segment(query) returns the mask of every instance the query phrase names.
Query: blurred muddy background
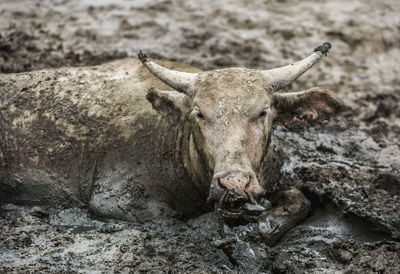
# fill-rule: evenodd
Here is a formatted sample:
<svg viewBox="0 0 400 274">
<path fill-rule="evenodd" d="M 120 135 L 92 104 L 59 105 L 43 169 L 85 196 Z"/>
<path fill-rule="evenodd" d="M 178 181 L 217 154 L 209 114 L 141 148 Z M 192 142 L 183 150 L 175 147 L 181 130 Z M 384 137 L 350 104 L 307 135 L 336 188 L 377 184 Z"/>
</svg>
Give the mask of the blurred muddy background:
<svg viewBox="0 0 400 274">
<path fill-rule="evenodd" d="M 272 68 L 288 64 L 308 56 L 315 47 L 326 41 L 333 43 L 328 57 L 285 90 L 298 90 L 318 85 L 332 89 L 345 101 L 346 109 L 339 116 L 300 135 L 278 128 L 273 136 L 283 151 L 282 186 L 295 185 L 302 189 L 313 203 L 314 213 L 304 222 L 293 229 L 276 245 L 271 247 L 258 240 L 251 225 L 224 229 L 236 236 L 236 241 L 225 248 L 211 243 L 216 236 L 215 217 L 212 213 L 187 221 L 171 218 L 155 220 L 139 220 L 133 223 L 93 219 L 85 209 L 58 209 L 3 205 L 0 214 L 0 272 L 120 272 L 139 271 L 162 272 L 219 272 L 332 273 L 336 271 L 347 273 L 397 273 L 400 267 L 400 3 L 396 0 L 318 1 L 275 0 L 259 1 L 233 0 L 228 1 L 88 0 L 79 1 L 55 0 L 32 1 L 0 0 L 0 73 L 10 73 L 65 66 L 87 66 L 127 57 L 135 57 L 140 48 L 146 50 L 150 57 L 180 61 L 206 70 L 237 66 L 252 68 Z"/>
</svg>

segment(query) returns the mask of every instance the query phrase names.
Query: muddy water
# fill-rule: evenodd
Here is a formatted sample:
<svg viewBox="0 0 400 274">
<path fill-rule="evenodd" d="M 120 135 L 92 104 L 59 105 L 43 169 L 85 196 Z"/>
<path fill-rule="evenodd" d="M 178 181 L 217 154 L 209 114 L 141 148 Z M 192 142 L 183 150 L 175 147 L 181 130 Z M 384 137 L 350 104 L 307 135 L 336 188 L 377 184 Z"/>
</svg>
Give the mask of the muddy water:
<svg viewBox="0 0 400 274">
<path fill-rule="evenodd" d="M 400 258 L 400 80 L 400 47 L 400 2 L 395 0 L 379 1 L 253 1 L 123 1 L 55 1 L 4 1 L 0 3 L 0 71 L 5 73 L 64 66 L 79 66 L 97 64 L 127 56 L 135 56 L 139 49 L 144 49 L 153 57 L 176 60 L 206 69 L 240 66 L 251 68 L 270 68 L 287 64 L 302 58 L 324 41 L 332 42 L 333 47 L 327 58 L 286 90 L 295 90 L 321 85 L 335 90 L 346 103 L 346 110 L 330 122 L 316 126 L 299 135 L 278 126 L 273 137 L 281 149 L 285 161 L 278 186 L 282 188 L 292 185 L 299 187 L 312 202 L 313 212 L 306 220 L 291 230 L 274 246 L 269 246 L 260 239 L 256 226 L 224 227 L 224 231 L 236 240 L 221 248 L 212 243 L 219 239 L 216 216 L 210 213 L 191 220 L 161 217 L 149 222 L 124 223 L 114 220 L 98 220 L 84 209 L 56 209 L 3 205 L 0 214 L 0 272 L 131 272 L 197 272 L 336 273 L 398 273 Z"/>
</svg>

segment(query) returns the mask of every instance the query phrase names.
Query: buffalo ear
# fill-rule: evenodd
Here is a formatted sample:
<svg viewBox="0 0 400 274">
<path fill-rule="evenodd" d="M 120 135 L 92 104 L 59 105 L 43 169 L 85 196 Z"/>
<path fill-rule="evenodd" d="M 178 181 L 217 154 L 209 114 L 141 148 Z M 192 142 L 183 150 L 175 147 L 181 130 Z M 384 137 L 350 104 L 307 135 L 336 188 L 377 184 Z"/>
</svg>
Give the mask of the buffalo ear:
<svg viewBox="0 0 400 274">
<path fill-rule="evenodd" d="M 154 88 L 150 88 L 147 93 L 146 98 L 152 105 L 155 110 L 157 111 L 173 125 L 177 125 L 179 122 L 190 109 L 190 97 L 182 93 L 173 90 L 169 91 L 159 91 Z"/>
<path fill-rule="evenodd" d="M 315 87 L 305 91 L 285 93 L 274 93 L 274 99 L 275 107 L 277 111 L 277 115 L 275 120 L 285 125 L 289 130 L 296 131 L 301 131 L 315 122 L 319 120 L 327 119 L 342 109 L 343 103 L 337 96 L 335 93 L 329 90 L 318 87 Z"/>
</svg>

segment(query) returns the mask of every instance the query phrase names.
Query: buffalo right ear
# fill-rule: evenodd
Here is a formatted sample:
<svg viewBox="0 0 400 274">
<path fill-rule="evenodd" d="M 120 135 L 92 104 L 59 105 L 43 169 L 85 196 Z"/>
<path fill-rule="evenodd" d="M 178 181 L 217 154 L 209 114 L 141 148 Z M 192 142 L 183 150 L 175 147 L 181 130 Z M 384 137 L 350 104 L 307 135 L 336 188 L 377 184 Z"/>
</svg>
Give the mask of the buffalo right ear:
<svg viewBox="0 0 400 274">
<path fill-rule="evenodd" d="M 169 91 L 159 91 L 154 88 L 150 88 L 147 93 L 146 98 L 152 105 L 155 110 L 157 111 L 173 125 L 177 125 L 180 121 L 190 109 L 191 103 L 191 98 L 184 94 L 173 90 Z"/>
<path fill-rule="evenodd" d="M 320 87 L 315 87 L 305 91 L 285 93 L 274 93 L 274 102 L 277 112 L 276 121 L 285 125 L 289 130 L 296 131 L 301 131 L 315 122 L 319 120 L 328 119 L 343 108 L 343 103 L 334 92 Z"/>
</svg>

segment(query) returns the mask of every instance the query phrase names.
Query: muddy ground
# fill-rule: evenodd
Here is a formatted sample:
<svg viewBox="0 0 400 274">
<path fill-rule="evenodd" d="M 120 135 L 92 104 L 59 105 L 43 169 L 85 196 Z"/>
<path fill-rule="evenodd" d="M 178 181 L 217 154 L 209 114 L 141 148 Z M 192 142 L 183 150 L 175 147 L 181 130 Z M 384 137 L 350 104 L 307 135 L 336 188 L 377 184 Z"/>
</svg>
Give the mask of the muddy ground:
<svg viewBox="0 0 400 274">
<path fill-rule="evenodd" d="M 0 214 L 0 272 L 163 272 L 212 272 L 335 273 L 397 273 L 400 266 L 400 107 L 400 16 L 400 2 L 395 0 L 379 1 L 239 1 L 109 1 L 15 1 L 1 0 L 0 5 L 0 72 L 7 73 L 65 66 L 82 66 L 98 64 L 120 58 L 135 56 L 139 49 L 145 49 L 151 57 L 171 59 L 206 69 L 240 66 L 251 68 L 271 68 L 287 64 L 305 57 L 322 42 L 329 41 L 333 47 L 327 58 L 286 90 L 298 90 L 318 85 L 335 90 L 346 104 L 346 109 L 337 117 L 326 123 L 313 127 L 300 136 L 278 126 L 273 137 L 282 150 L 284 162 L 280 184 L 283 188 L 290 185 L 298 186 L 312 202 L 313 212 L 306 220 L 290 231 L 274 247 L 263 243 L 254 225 L 223 229 L 236 240 L 231 243 L 219 246 L 216 217 L 213 212 L 190 220 L 169 217 L 126 223 L 113 220 L 97 219 L 83 208 L 62 209 L 3 205 Z"/>
</svg>

